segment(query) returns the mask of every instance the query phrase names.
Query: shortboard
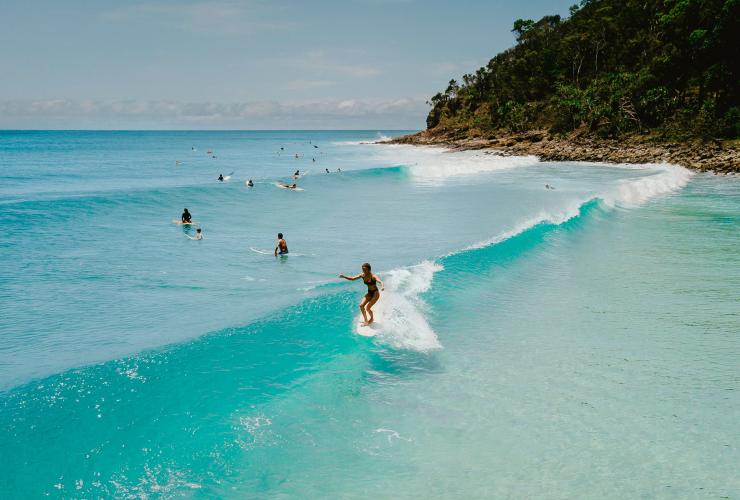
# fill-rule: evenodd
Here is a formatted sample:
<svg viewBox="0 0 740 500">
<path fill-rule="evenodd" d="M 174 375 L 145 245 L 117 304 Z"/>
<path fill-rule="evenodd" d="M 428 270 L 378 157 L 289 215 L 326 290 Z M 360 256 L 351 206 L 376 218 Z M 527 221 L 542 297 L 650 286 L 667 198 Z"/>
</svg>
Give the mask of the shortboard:
<svg viewBox="0 0 740 500">
<path fill-rule="evenodd" d="M 259 249 L 253 247 L 249 247 L 250 250 L 256 253 L 263 255 L 267 255 L 274 256 L 274 251 L 267 251 Z M 278 253 L 277 256 L 281 256 L 285 257 L 290 256 L 296 257 L 300 257 L 308 255 L 309 254 L 300 253 L 288 252 L 290 253 L 282 254 Z"/>
<path fill-rule="evenodd" d="M 250 250 L 256 253 L 264 255 L 274 255 L 274 252 L 270 252 L 254 248 L 255 247 L 249 247 Z"/>
<path fill-rule="evenodd" d="M 279 188 L 291 191 L 304 191 L 304 189 L 299 187 L 293 188 L 286 186 L 283 185 L 279 183 L 274 183 L 275 186 Z"/>
</svg>

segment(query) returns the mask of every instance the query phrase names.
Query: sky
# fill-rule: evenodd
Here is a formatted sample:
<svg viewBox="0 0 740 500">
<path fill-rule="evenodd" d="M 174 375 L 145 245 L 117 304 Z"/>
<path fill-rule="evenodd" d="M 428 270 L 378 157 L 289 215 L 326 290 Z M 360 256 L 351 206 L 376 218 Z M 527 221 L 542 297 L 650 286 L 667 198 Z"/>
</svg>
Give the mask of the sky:
<svg viewBox="0 0 740 500">
<path fill-rule="evenodd" d="M 510 28 L 517 18 L 538 18 L 550 14 L 567 15 L 568 7 L 577 0 L 343 0 L 117 0 L 0 0 L 2 27 L 0 31 L 0 129 L 422 129 L 431 96 L 445 87 L 448 81 L 485 65 L 495 54 L 515 44 Z"/>
</svg>

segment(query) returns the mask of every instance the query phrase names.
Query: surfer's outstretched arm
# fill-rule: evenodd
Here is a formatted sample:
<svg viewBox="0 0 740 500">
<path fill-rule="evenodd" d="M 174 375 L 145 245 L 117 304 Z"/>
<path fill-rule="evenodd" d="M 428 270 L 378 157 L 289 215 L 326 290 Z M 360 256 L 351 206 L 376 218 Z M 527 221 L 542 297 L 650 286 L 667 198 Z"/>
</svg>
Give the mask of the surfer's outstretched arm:
<svg viewBox="0 0 740 500">
<path fill-rule="evenodd" d="M 340 274 L 339 277 L 347 280 L 354 281 L 361 278 L 363 276 L 361 275 L 357 275 L 353 277 L 350 277 L 343 274 Z"/>
</svg>

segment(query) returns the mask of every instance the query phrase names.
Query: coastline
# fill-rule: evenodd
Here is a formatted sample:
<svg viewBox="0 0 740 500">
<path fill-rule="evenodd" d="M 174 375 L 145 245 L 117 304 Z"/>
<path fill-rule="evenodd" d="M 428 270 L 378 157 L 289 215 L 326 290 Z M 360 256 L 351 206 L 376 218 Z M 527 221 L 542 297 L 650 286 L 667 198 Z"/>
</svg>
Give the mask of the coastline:
<svg viewBox="0 0 740 500">
<path fill-rule="evenodd" d="M 710 172 L 721 174 L 740 173 L 740 147 L 716 142 L 694 143 L 664 142 L 640 142 L 632 140 L 597 139 L 581 136 L 557 137 L 544 130 L 539 130 L 490 136 L 472 136 L 460 131 L 432 129 L 380 142 L 388 144 L 403 144 L 423 146 L 445 146 L 455 150 L 473 150 L 486 149 L 503 156 L 535 155 L 544 161 L 591 161 L 595 162 L 640 164 L 665 162 L 679 165 L 695 171 Z"/>
</svg>

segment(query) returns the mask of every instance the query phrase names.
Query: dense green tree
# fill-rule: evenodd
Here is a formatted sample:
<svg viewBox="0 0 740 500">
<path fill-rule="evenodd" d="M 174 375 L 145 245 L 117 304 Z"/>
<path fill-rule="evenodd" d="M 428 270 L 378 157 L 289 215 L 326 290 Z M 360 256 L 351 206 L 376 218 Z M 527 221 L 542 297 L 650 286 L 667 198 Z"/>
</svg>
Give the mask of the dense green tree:
<svg viewBox="0 0 740 500">
<path fill-rule="evenodd" d="M 512 25 L 517 45 L 497 55 L 484 67 L 462 77 L 462 85 L 452 79 L 444 92 L 436 94 L 429 102 L 432 108 L 427 120 L 428 128 L 443 127 L 479 133 L 494 133 L 499 130 L 521 131 L 531 128 L 547 128 L 556 132 L 568 132 L 578 129 L 605 136 L 652 132 L 675 137 L 736 138 L 740 135 L 740 0 L 584 0 L 570 9 L 570 17 L 564 20 L 557 16 L 546 16 L 538 21 L 519 19 Z"/>
</svg>

